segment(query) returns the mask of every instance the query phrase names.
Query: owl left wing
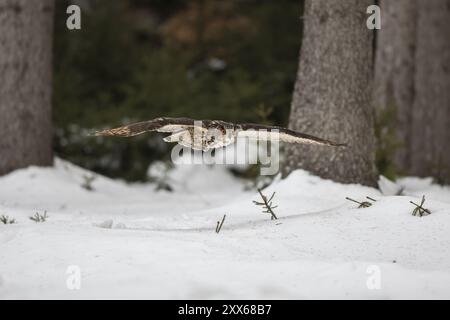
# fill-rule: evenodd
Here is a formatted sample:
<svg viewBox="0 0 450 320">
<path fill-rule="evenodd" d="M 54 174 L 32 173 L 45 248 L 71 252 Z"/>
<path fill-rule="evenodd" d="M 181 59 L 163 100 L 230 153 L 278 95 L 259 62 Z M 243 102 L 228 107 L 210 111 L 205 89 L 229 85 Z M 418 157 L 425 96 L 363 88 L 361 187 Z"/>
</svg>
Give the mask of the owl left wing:
<svg viewBox="0 0 450 320">
<path fill-rule="evenodd" d="M 162 117 L 151 120 L 135 123 L 130 124 L 125 126 L 95 132 L 95 136 L 109 136 L 130 137 L 153 131 L 162 132 L 168 132 L 172 133 L 181 131 L 190 128 L 194 127 L 195 120 L 188 118 L 176 118 Z"/>
</svg>

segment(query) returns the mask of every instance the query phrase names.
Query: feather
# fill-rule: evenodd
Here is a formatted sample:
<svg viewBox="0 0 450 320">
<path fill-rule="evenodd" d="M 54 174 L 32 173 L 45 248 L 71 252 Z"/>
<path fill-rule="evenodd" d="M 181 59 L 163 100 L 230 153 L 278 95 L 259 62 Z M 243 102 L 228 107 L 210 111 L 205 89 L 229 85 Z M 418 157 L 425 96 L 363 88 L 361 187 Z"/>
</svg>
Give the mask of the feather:
<svg viewBox="0 0 450 320">
<path fill-rule="evenodd" d="M 239 137 L 247 137 L 259 140 L 264 140 L 281 141 L 289 143 L 297 143 L 321 145 L 334 146 L 345 146 L 345 144 L 335 142 L 281 127 L 256 124 L 235 124 L 218 120 L 195 120 L 188 118 L 175 118 L 161 117 L 151 120 L 132 124 L 116 128 L 96 132 L 95 136 L 109 136 L 130 137 L 153 131 L 174 133 L 163 139 L 166 142 L 177 142 L 185 146 L 190 146 L 191 148 L 205 150 L 223 147 L 232 143 Z"/>
<path fill-rule="evenodd" d="M 290 143 L 315 144 L 316 145 L 339 146 L 346 146 L 346 144 L 333 142 L 333 141 L 323 139 L 296 131 L 281 127 L 274 126 L 270 126 L 255 124 L 241 124 L 240 127 L 241 130 L 237 133 L 239 137 L 248 137 L 260 140 L 265 140 L 280 141 Z"/>
</svg>

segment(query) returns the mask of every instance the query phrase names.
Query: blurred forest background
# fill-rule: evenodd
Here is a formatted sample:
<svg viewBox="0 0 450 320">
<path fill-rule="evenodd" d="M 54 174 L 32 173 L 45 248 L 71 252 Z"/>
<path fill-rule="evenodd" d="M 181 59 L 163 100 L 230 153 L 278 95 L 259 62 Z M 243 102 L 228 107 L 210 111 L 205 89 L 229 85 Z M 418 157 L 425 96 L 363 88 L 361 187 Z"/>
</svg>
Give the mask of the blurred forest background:
<svg viewBox="0 0 450 320">
<path fill-rule="evenodd" d="M 55 154 L 82 166 L 109 176 L 135 180 L 146 179 L 147 166 L 156 159 L 169 159 L 170 145 L 163 143 L 158 135 L 137 136 L 131 144 L 129 139 L 102 139 L 86 138 L 89 129 L 119 125 L 126 122 L 146 120 L 161 116 L 183 116 L 202 119 L 219 119 L 237 122 L 258 122 L 287 126 L 291 99 L 296 76 L 302 31 L 302 1 L 294 0 L 265 1 L 255 0 L 216 1 L 212 0 L 117 0 L 105 2 L 100 0 L 74 1 L 57 0 L 56 5 L 54 47 L 53 112 L 55 131 Z M 78 3 L 82 9 L 82 29 L 73 31 L 65 27 L 68 4 Z"/>
<path fill-rule="evenodd" d="M 169 161 L 171 145 L 163 143 L 159 134 L 144 135 L 129 139 L 105 139 L 88 135 L 95 130 L 163 116 L 259 123 L 281 126 L 331 140 L 347 144 L 347 148 L 324 148 L 303 144 L 286 144 L 282 153 L 281 173 L 284 177 L 299 167 L 321 177 L 344 183 L 358 183 L 375 187 L 379 173 L 393 179 L 402 175 L 431 177 L 439 184 L 450 184 L 450 151 L 447 145 L 450 138 L 450 46 L 448 39 L 450 0 L 343 0 L 339 1 L 317 0 L 111 0 L 0 0 L 0 175 L 31 165 L 51 166 L 55 155 L 101 174 L 130 181 L 146 181 L 148 166 L 155 160 Z M 81 30 L 69 30 L 66 23 L 70 20 L 72 3 L 81 9 Z M 258 171 L 254 165 L 243 175 L 256 178 Z M 380 30 L 372 24 L 378 16 Z"/>
</svg>

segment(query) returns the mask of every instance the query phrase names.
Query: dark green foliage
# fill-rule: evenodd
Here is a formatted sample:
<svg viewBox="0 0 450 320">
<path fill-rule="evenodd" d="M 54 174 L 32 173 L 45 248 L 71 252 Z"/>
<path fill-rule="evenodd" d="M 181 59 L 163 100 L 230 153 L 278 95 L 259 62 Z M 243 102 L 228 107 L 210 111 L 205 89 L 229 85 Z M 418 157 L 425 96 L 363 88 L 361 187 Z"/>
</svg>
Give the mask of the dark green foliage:
<svg viewBox="0 0 450 320">
<path fill-rule="evenodd" d="M 115 126 L 134 121 L 145 120 L 161 116 L 185 116 L 195 118 L 214 118 L 238 122 L 260 122 L 263 116 L 265 122 L 286 126 L 289 108 L 298 62 L 301 34 L 301 1 L 294 0 L 270 1 L 237 1 L 222 3 L 230 6 L 226 15 L 210 17 L 208 21 L 218 22 L 227 15 L 236 16 L 236 21 L 244 20 L 248 27 L 237 31 L 226 24 L 217 36 L 188 45 L 170 40 L 167 34 L 161 31 L 167 22 L 189 9 L 193 2 L 177 0 L 166 1 L 122 0 L 107 1 L 103 0 L 89 1 L 89 8 L 82 8 L 82 30 L 70 32 L 65 26 L 66 15 L 65 10 L 70 1 L 58 0 L 55 20 L 54 95 L 55 148 L 57 155 L 84 167 L 112 177 L 120 177 L 129 180 L 146 180 L 147 167 L 153 160 L 168 160 L 171 145 L 164 144 L 158 134 L 140 136 L 131 139 L 88 137 L 90 130 Z M 215 69 L 211 67 L 210 59 L 218 59 L 226 63 L 224 68 Z M 183 20 L 178 19 L 183 30 Z"/>
<path fill-rule="evenodd" d="M 430 171 L 433 172 L 433 182 L 442 186 L 446 185 L 446 184 L 450 183 L 450 182 L 445 179 L 449 176 L 448 173 L 450 170 L 450 164 L 441 159 L 443 158 L 442 153 L 444 152 L 448 152 L 445 147 L 440 153 L 436 156 L 433 158 L 436 159 L 436 160 Z"/>
<path fill-rule="evenodd" d="M 376 164 L 379 174 L 383 175 L 391 180 L 395 180 L 398 174 L 401 174 L 395 164 L 394 159 L 395 152 L 402 146 L 402 142 L 396 138 L 396 110 L 395 106 L 390 106 L 383 109 L 375 118 L 375 125 L 374 127 L 377 144 L 376 153 Z"/>
</svg>

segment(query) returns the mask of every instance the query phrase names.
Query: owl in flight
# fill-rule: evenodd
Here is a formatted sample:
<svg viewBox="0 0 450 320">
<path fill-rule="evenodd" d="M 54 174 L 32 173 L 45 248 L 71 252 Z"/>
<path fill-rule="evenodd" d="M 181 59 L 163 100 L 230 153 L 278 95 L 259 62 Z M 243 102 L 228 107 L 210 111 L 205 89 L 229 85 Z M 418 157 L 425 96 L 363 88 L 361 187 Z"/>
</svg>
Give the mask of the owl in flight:
<svg viewBox="0 0 450 320">
<path fill-rule="evenodd" d="M 205 151 L 226 146 L 233 143 L 239 138 L 244 137 L 257 140 L 276 141 L 280 141 L 290 143 L 297 143 L 332 146 L 345 146 L 345 144 L 337 143 L 285 128 L 281 127 L 246 123 L 238 124 L 217 120 L 195 120 L 188 118 L 177 118 L 162 117 L 151 120 L 132 124 L 116 128 L 96 132 L 94 136 L 107 136 L 130 137 L 153 131 L 162 132 L 171 134 L 163 139 L 166 142 L 176 142 L 183 146 L 197 150 L 201 150 Z"/>
</svg>

